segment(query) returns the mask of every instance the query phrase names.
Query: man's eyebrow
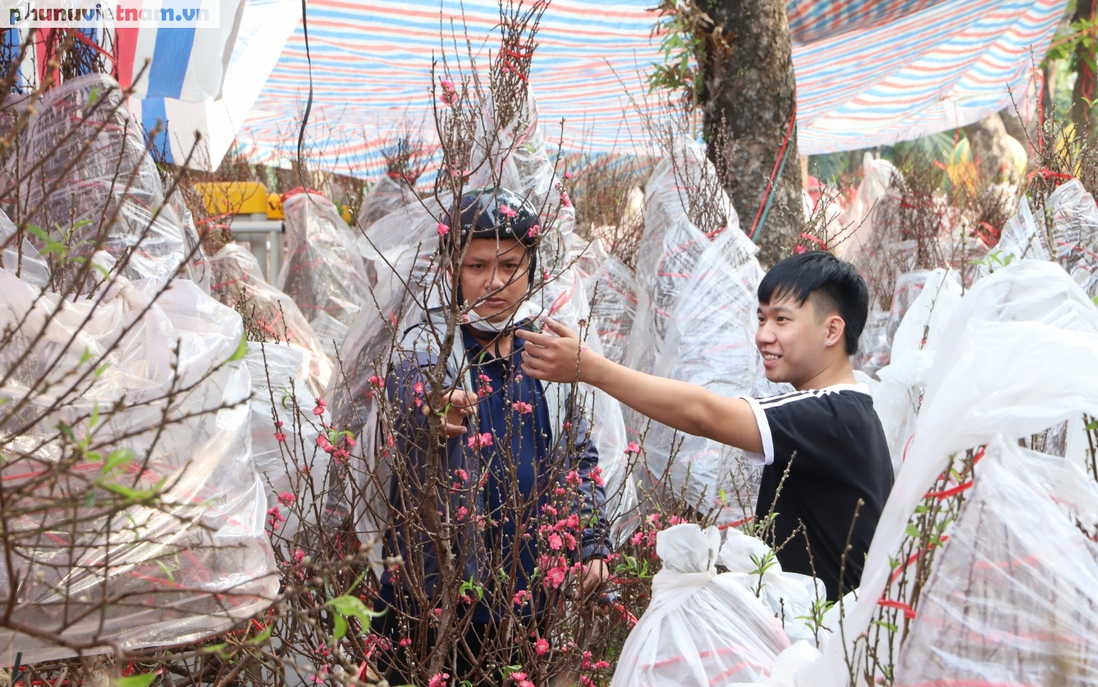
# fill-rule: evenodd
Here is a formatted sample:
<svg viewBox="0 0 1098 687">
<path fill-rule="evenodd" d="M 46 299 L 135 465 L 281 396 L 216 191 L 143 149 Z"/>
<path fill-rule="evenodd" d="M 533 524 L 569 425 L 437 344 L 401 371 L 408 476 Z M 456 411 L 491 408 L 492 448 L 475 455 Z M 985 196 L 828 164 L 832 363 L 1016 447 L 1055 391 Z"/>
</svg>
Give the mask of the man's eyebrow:
<svg viewBox="0 0 1098 687">
<path fill-rule="evenodd" d="M 794 312 L 794 309 L 788 306 L 784 305 L 775 305 L 773 306 L 767 306 L 773 311 Z M 762 313 L 762 306 L 760 305 L 757 312 Z"/>
</svg>

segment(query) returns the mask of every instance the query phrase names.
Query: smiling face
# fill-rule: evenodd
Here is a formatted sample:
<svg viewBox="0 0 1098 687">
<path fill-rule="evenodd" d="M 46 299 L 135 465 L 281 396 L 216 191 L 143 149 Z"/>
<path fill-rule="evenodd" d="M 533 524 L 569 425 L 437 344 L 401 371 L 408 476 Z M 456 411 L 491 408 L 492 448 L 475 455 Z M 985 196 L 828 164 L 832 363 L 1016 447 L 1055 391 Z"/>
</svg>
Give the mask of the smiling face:
<svg viewBox="0 0 1098 687">
<path fill-rule="evenodd" d="M 473 307 L 475 313 L 493 323 L 506 322 L 528 294 L 529 284 L 528 257 L 524 248 L 516 239 L 471 239 L 460 268 L 459 277 L 463 296 Z"/>
<path fill-rule="evenodd" d="M 809 384 L 841 356 L 845 357 L 845 347 L 843 335 L 845 324 L 837 312 L 815 294 L 799 306 L 794 298 L 775 296 L 769 304 L 760 304 L 758 311 L 759 328 L 756 334 L 756 344 L 762 355 L 767 379 L 774 383 L 788 382 L 798 389 L 809 388 Z"/>
</svg>

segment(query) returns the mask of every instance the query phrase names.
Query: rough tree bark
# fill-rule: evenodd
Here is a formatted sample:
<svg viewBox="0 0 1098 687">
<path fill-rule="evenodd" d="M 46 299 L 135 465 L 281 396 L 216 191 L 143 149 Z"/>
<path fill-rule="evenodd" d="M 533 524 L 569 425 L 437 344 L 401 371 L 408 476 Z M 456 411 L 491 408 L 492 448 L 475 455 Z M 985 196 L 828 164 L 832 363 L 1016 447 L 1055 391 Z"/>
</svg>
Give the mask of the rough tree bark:
<svg viewBox="0 0 1098 687">
<path fill-rule="evenodd" d="M 1092 105 L 1098 91 L 1098 74 L 1095 69 L 1096 53 L 1094 36 L 1089 40 L 1078 40 L 1075 49 L 1077 68 L 1077 75 L 1073 90 L 1073 97 L 1071 115 L 1077 137 L 1085 137 L 1086 141 L 1093 142 L 1098 138 L 1091 119 Z M 1098 0 L 1077 0 L 1075 12 L 1072 18 L 1073 22 L 1088 22 L 1094 19 L 1098 4 Z"/>
<path fill-rule="evenodd" d="M 787 131 L 795 100 L 795 83 L 785 2 L 781 0 L 708 0 L 709 16 L 722 28 L 730 49 L 725 51 L 710 50 L 704 66 L 706 92 L 702 104 L 710 144 L 709 157 L 729 171 L 724 182 L 744 231 L 749 231 L 758 212 Z M 760 261 L 768 267 L 787 255 L 803 230 L 802 186 L 795 128 L 787 148 L 783 172 L 773 192 L 775 196 L 765 223 L 759 230 Z M 713 132 L 720 126 L 726 126 L 727 137 L 714 136 Z M 726 138 L 727 142 L 720 146 L 714 142 Z"/>
</svg>

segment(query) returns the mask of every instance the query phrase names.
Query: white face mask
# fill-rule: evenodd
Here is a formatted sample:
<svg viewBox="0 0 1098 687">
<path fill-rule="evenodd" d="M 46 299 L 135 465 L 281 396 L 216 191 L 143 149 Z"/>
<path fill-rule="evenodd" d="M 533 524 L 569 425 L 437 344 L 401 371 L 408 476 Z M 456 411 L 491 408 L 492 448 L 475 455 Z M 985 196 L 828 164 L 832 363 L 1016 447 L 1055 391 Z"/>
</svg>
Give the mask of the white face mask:
<svg viewBox="0 0 1098 687">
<path fill-rule="evenodd" d="M 469 311 L 467 324 L 478 331 L 489 333 L 500 333 L 514 328 L 516 324 L 529 319 L 535 319 L 541 316 L 543 311 L 528 299 L 521 302 L 512 315 L 506 320 L 497 323 L 492 322 L 473 311 Z"/>
</svg>

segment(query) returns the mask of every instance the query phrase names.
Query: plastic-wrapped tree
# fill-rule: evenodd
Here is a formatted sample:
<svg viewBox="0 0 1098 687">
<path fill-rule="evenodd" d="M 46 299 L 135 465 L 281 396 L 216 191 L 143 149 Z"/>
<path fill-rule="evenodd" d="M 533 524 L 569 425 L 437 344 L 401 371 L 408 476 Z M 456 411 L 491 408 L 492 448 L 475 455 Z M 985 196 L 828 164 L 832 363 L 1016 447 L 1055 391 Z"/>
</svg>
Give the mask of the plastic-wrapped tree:
<svg viewBox="0 0 1098 687">
<path fill-rule="evenodd" d="M 303 349 L 304 374 L 310 391 L 316 396 L 321 396 L 328 384 L 332 371 L 332 365 L 320 341 L 305 317 L 291 298 L 268 283 L 263 277 L 258 261 L 252 253 L 239 244 L 229 243 L 208 261 L 212 272 L 211 294 L 218 300 L 242 314 L 249 326 L 257 330 L 251 338 L 262 341 L 285 342 Z"/>
<path fill-rule="evenodd" d="M 646 187 L 645 231 L 637 258 L 638 301 L 624 364 L 639 370 L 700 385 L 725 396 L 751 395 L 754 390 L 759 357 L 754 342 L 757 285 L 763 275 L 752 244 L 740 230 L 734 209 L 717 185 L 710 202 L 689 195 L 687 189 L 703 189 L 716 176 L 701 147 L 690 144 L 680 145 L 657 166 Z M 626 419 L 631 432 L 644 437 L 644 465 L 647 482 L 670 496 L 681 498 L 699 513 L 717 512 L 726 521 L 742 519 L 753 513 L 758 471 L 744 462 L 742 452 L 703 438 L 678 435 L 672 430 L 629 411 Z M 696 221 L 719 223 L 714 227 L 699 227 Z"/>
<path fill-rule="evenodd" d="M 0 310 L 0 330 L 6 332 L 0 345 L 0 450 L 4 452 L 3 487 L 14 501 L 0 510 L 10 555 L 0 567 L 0 593 L 9 611 L 0 638 L 5 651 L 21 650 L 27 663 L 76 654 L 73 646 L 117 646 L 125 650 L 198 641 L 261 611 L 279 591 L 273 555 L 264 526 L 266 502 L 250 451 L 248 409 L 251 381 L 239 355 L 243 332 L 240 317 L 187 280 L 130 282 L 119 276 L 104 284 L 95 298 L 71 302 L 0 269 L 6 307 Z M 109 256 L 99 252 L 93 259 L 110 263 Z"/>
<path fill-rule="evenodd" d="M 1098 485 L 1076 466 L 1057 457 L 1026 451 L 1000 437 L 989 446 L 978 468 L 971 495 L 951 529 L 920 599 L 919 607 L 896 666 L 895 685 L 902 686 L 951 683 L 1036 685 L 1049 684 L 1098 685 L 1098 547 L 1093 540 L 1098 518 Z"/>
<path fill-rule="evenodd" d="M 1058 188 L 1045 200 L 1045 212 L 1040 214 L 1041 221 L 1035 218 L 1027 198 L 1023 198 L 1017 214 L 1004 227 L 996 249 L 998 257 L 986 259 L 981 267 L 984 275 L 998 264 L 1014 259 L 1052 260 L 1060 264 L 1091 297 L 1098 296 L 1098 208 L 1093 197 L 1078 180 L 1072 179 Z"/>
<path fill-rule="evenodd" d="M 592 296 L 591 315 L 606 356 L 615 362 L 623 363 L 636 312 L 638 284 L 633 271 L 615 256 L 610 256 L 602 264 L 599 270 L 592 278 Z"/>
<path fill-rule="evenodd" d="M 20 179 L 16 197 L 5 199 L 17 222 L 33 225 L 66 247 L 68 257 L 88 258 L 97 250 L 104 250 L 115 259 L 115 269 L 130 279 L 156 278 L 167 279 L 177 274 L 203 285 L 208 284 L 198 234 L 180 199 L 165 200 L 165 190 L 146 145 L 142 127 L 124 107 L 118 84 L 107 75 L 90 74 L 69 80 L 48 91 L 17 140 L 5 163 L 5 175 Z M 79 262 L 69 260 L 54 270 L 53 285 L 60 290 L 67 290 L 78 273 L 86 273 Z M 42 235 L 33 239 L 42 248 Z"/>
<path fill-rule="evenodd" d="M 365 232 L 382 217 L 418 200 L 415 188 L 415 183 L 425 167 L 422 143 L 409 136 L 402 136 L 382 151 L 386 161 L 386 173 L 376 182 L 363 199 L 358 212 L 356 225 L 360 232 Z"/>
<path fill-rule="evenodd" d="M 286 259 L 277 278 L 276 286 L 292 298 L 312 325 L 329 353 L 335 352 L 357 314 L 370 299 L 369 282 L 364 263 L 356 245 L 355 233 L 342 219 L 334 204 L 316 192 L 299 189 L 290 192 L 284 200 L 286 231 Z"/>
</svg>

